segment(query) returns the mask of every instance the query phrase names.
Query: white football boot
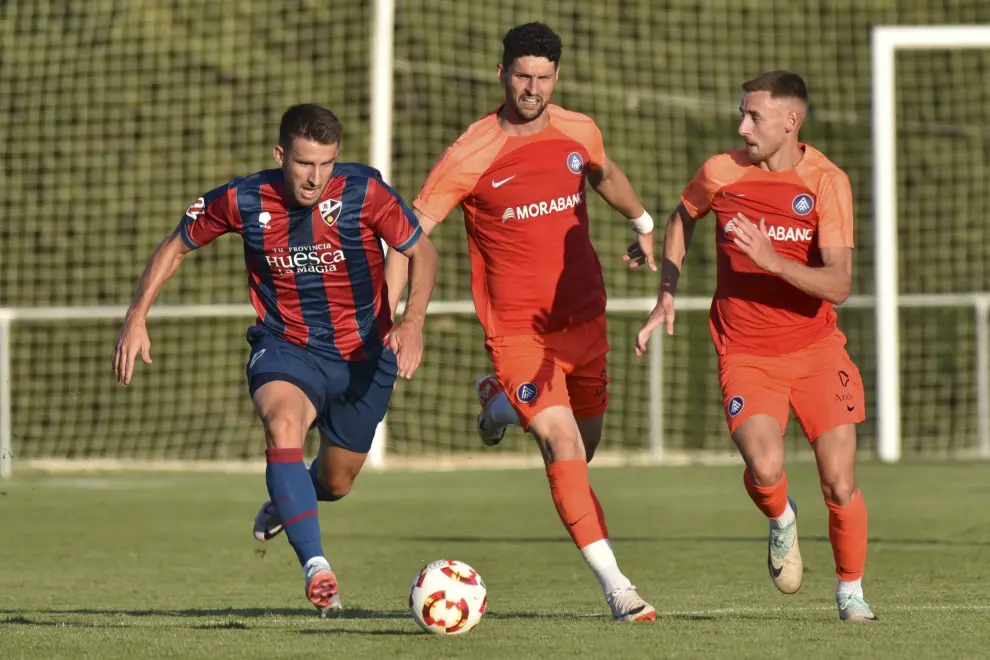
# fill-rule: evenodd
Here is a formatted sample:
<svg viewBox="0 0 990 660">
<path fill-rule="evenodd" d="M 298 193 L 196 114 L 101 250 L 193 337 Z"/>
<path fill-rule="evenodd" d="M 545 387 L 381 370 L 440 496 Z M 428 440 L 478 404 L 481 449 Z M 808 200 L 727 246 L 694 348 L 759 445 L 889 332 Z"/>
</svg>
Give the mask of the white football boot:
<svg viewBox="0 0 990 660">
<path fill-rule="evenodd" d="M 635 587 L 631 585 L 626 587 L 622 587 L 610 593 L 606 598 L 614 620 L 626 622 L 656 621 L 657 616 L 655 608 L 640 597 Z"/>
<path fill-rule="evenodd" d="M 255 538 L 260 542 L 265 542 L 273 538 L 284 531 L 284 526 L 275 506 L 272 501 L 267 501 L 262 506 L 255 519 L 253 531 Z"/>
<path fill-rule="evenodd" d="M 507 425 L 497 423 L 490 415 L 489 411 L 492 403 L 500 396 L 506 396 L 497 380 L 493 374 L 489 374 L 473 382 L 482 409 L 477 418 L 477 430 L 482 443 L 490 448 L 499 444 L 504 436 Z"/>
<path fill-rule="evenodd" d="M 803 572 L 803 561 L 799 549 L 796 520 L 797 508 L 795 502 L 788 497 L 788 501 L 795 514 L 794 520 L 786 526 L 777 527 L 771 521 L 768 542 L 768 550 L 767 563 L 771 579 L 777 588 L 784 594 L 793 594 L 797 592 L 802 584 Z"/>
</svg>

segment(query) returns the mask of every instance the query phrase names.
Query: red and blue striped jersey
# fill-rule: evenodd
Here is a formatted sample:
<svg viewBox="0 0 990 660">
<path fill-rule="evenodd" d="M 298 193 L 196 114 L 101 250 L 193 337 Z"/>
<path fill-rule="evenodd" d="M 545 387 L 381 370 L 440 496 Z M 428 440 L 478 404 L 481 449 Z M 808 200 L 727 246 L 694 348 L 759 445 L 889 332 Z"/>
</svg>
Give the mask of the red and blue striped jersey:
<svg viewBox="0 0 990 660">
<path fill-rule="evenodd" d="M 233 180 L 204 194 L 188 208 L 177 230 L 190 249 L 201 248 L 225 233 L 236 232 L 242 235 L 251 301 L 258 315 L 257 326 L 278 337 L 349 361 L 375 358 L 386 344 L 392 321 L 385 281 L 383 240 L 392 248 L 404 251 L 416 243 L 422 232 L 414 214 L 374 168 L 354 163 L 337 163 L 318 203 L 310 207 L 289 206 L 280 169 L 267 170 Z"/>
</svg>

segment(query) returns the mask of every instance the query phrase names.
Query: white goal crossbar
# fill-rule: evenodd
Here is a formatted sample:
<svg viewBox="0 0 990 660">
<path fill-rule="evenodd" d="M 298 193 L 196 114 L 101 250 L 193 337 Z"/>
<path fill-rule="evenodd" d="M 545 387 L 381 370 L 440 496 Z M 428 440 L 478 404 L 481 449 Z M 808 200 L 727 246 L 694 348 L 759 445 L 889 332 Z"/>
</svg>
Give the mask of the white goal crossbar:
<svg viewBox="0 0 990 660">
<path fill-rule="evenodd" d="M 878 410 L 878 458 L 890 462 L 899 460 L 901 455 L 900 410 L 900 371 L 898 251 L 896 135 L 897 131 L 895 56 L 898 50 L 990 48 L 990 26 L 878 26 L 873 28 L 871 38 L 872 66 L 872 121 L 874 192 L 876 327 Z M 978 342 L 982 342 L 982 350 L 978 349 L 978 388 L 985 391 L 990 368 L 986 361 L 986 321 L 977 324 Z M 981 447 L 986 447 L 990 429 L 985 398 L 981 398 L 979 407 Z M 986 302 L 983 298 L 982 308 L 977 304 L 977 315 L 986 319 Z M 989 455 L 985 448 L 980 455 Z"/>
</svg>

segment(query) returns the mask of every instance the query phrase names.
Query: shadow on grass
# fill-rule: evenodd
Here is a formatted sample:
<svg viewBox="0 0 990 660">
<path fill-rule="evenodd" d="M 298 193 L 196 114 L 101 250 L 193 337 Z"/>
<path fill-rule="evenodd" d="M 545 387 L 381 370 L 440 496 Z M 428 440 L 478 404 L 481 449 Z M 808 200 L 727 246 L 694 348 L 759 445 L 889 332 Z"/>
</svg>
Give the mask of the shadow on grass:
<svg viewBox="0 0 990 660">
<path fill-rule="evenodd" d="M 79 608 L 72 609 L 0 610 L 0 626 L 32 626 L 42 628 L 118 629 L 135 628 L 131 623 L 119 620 L 119 617 L 157 617 L 183 619 L 216 619 L 197 623 L 166 624 L 167 626 L 199 630 L 257 630 L 265 627 L 260 620 L 269 617 L 291 617 L 312 622 L 323 627 L 295 631 L 300 634 L 313 635 L 329 634 L 400 635 L 425 634 L 415 626 L 411 630 L 343 628 L 335 627 L 335 622 L 384 621 L 408 622 L 414 626 L 408 610 L 380 611 L 352 608 L 330 613 L 322 619 L 311 610 L 282 608 L 272 609 L 254 608 L 206 609 L 144 609 L 140 610 Z M 505 620 L 554 620 L 605 619 L 604 615 L 567 613 L 513 612 L 490 612 L 486 614 L 486 619 Z M 81 621 L 77 619 L 68 620 L 48 617 L 81 617 L 85 616 L 117 617 L 117 620 Z"/>
</svg>

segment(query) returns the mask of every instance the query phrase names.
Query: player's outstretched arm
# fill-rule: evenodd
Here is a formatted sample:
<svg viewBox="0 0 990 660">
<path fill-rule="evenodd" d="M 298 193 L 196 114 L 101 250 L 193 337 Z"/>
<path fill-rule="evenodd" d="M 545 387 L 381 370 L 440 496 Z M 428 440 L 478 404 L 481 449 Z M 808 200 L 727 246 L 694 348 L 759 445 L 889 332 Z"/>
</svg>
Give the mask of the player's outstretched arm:
<svg viewBox="0 0 990 660">
<path fill-rule="evenodd" d="M 606 156 L 603 165 L 600 169 L 591 169 L 588 175 L 588 181 L 603 199 L 628 219 L 637 233 L 637 241 L 630 245 L 623 260 L 628 262 L 630 268 L 635 268 L 645 263 L 653 272 L 657 270 L 654 260 L 653 237 L 654 222 L 639 199 L 628 178 L 618 166 Z"/>
<path fill-rule="evenodd" d="M 390 249 L 387 254 L 385 267 L 388 292 L 388 297 L 390 308 L 394 313 L 409 280 L 410 265 L 408 256 L 396 250 Z M 417 209 L 413 209 L 414 213 L 418 220 L 421 229 L 424 235 L 429 236 L 438 224 L 438 222 L 427 216 Z M 431 247 L 435 248 L 431 241 Z"/>
<path fill-rule="evenodd" d="M 139 281 L 134 298 L 126 314 L 122 329 L 117 340 L 112 361 L 116 382 L 128 386 L 132 377 L 137 355 L 139 351 L 145 363 L 151 364 L 150 349 L 150 341 L 146 327 L 146 320 L 149 310 L 166 282 L 177 270 L 186 254 L 191 251 L 181 237 L 178 228 L 159 244 L 149 261 Z"/>
<path fill-rule="evenodd" d="M 681 270 L 698 219 L 692 218 L 682 203 L 675 210 L 668 219 L 664 239 L 660 289 L 655 307 L 637 336 L 635 348 L 638 357 L 646 352 L 649 338 L 656 329 L 663 325 L 668 335 L 672 335 L 675 315 L 674 298 Z"/>
<path fill-rule="evenodd" d="M 422 331 L 429 301 L 432 295 L 437 273 L 438 256 L 432 241 L 424 234 L 409 248 L 400 252 L 408 266 L 409 294 L 401 322 L 392 330 L 390 342 L 398 360 L 398 375 L 407 379 L 411 378 L 418 367 L 423 355 Z M 391 249 L 388 257 L 399 253 L 399 249 Z"/>
<path fill-rule="evenodd" d="M 779 277 L 807 294 L 834 304 L 842 304 L 851 293 L 852 247 L 838 247 L 820 248 L 823 265 L 819 267 L 808 266 L 782 256 L 776 253 L 766 232 L 765 220 L 761 219 L 758 226 L 741 213 L 735 215 L 734 241 L 759 267 Z"/>
</svg>

